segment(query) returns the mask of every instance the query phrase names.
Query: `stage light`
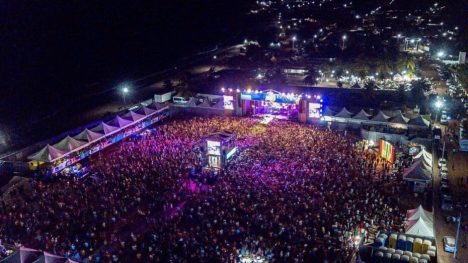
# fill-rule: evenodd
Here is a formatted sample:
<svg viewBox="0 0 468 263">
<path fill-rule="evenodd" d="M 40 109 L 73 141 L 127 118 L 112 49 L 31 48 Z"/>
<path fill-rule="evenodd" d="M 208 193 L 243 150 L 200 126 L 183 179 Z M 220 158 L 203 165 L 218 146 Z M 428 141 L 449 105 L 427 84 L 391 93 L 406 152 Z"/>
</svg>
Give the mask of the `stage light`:
<svg viewBox="0 0 468 263">
<path fill-rule="evenodd" d="M 240 93 L 240 89 L 236 89 L 236 92 L 239 93 Z"/>
<path fill-rule="evenodd" d="M 231 88 L 229 88 L 229 92 L 232 92 L 234 90 Z"/>
<path fill-rule="evenodd" d="M 317 95 L 317 99 L 321 99 L 321 96 L 319 95 Z"/>
<path fill-rule="evenodd" d="M 225 88 L 223 88 L 225 87 L 221 88 L 221 92 L 225 93 L 223 92 L 225 92 Z"/>
</svg>

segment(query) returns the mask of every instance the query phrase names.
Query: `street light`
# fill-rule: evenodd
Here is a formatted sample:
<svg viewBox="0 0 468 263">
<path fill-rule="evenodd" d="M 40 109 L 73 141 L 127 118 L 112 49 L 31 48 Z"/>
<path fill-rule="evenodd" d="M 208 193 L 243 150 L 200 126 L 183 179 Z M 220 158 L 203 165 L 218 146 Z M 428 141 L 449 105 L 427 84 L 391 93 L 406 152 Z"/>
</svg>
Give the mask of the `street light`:
<svg viewBox="0 0 468 263">
<path fill-rule="evenodd" d="M 297 37 L 295 36 L 292 37 L 293 45 L 293 49 L 295 49 L 295 43 L 297 39 Z"/>
<path fill-rule="evenodd" d="M 342 45 L 341 49 L 344 50 L 346 48 L 345 43 L 345 42 L 347 38 L 346 34 L 345 36 L 344 34 L 342 37 Z"/>
<path fill-rule="evenodd" d="M 444 55 L 445 57 L 445 55 L 444 51 L 439 51 L 437 54 L 437 56 L 438 58 L 442 58 Z"/>
<path fill-rule="evenodd" d="M 129 92 L 130 90 L 128 85 L 126 84 L 124 84 L 121 89 L 122 91 L 124 103 L 125 106 L 126 104 L 126 96 Z"/>
</svg>

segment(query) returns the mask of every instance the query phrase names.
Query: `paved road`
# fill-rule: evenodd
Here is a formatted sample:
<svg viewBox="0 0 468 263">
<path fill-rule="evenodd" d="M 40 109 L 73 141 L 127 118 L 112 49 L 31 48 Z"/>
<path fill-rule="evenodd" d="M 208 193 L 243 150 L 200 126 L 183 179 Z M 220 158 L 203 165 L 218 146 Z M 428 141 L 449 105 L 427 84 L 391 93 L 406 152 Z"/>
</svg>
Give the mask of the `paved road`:
<svg viewBox="0 0 468 263">
<path fill-rule="evenodd" d="M 439 170 L 437 164 L 439 154 L 436 150 L 434 153 L 434 188 L 436 189 L 436 193 L 434 201 L 434 206 L 436 241 L 438 258 L 438 262 L 441 263 L 463 262 L 464 263 L 468 262 L 468 249 L 461 248 L 461 245 L 468 242 L 468 233 L 465 231 L 460 231 L 459 240 L 459 248 L 457 256 L 457 260 L 453 258 L 453 253 L 448 253 L 443 250 L 443 244 L 442 240 L 444 236 L 456 236 L 456 225 L 452 223 L 446 223 L 445 216 L 450 215 L 456 215 L 458 212 L 446 212 L 441 210 L 438 193 L 440 182 Z M 468 189 L 468 185 L 459 185 L 459 178 L 468 176 L 468 153 L 459 152 L 454 153 L 447 147 L 446 151 L 448 151 L 448 158 L 449 180 L 451 187 L 455 194 L 455 198 L 468 197 L 466 193 Z M 468 215 L 468 211 L 464 211 L 467 217 Z"/>
</svg>

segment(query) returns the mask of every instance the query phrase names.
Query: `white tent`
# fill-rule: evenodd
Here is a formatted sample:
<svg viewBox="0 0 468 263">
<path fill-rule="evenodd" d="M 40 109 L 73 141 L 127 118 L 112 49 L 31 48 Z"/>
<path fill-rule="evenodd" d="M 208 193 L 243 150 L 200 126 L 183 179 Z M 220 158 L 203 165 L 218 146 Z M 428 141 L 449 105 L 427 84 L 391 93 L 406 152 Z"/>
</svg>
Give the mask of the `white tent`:
<svg viewBox="0 0 468 263">
<path fill-rule="evenodd" d="M 408 234 L 418 236 L 434 238 L 434 232 L 433 225 L 429 224 L 429 223 L 424 221 L 422 217 L 417 220 L 409 221 L 407 221 L 406 228 L 406 232 L 404 233 Z"/>
<path fill-rule="evenodd" d="M 103 122 L 100 123 L 100 124 L 96 126 L 91 129 L 90 130 L 94 132 L 107 134 L 117 130 L 120 128 L 113 126 L 109 125 Z"/>
<path fill-rule="evenodd" d="M 390 118 L 386 114 L 381 111 L 380 111 L 370 120 L 378 122 L 388 122 L 386 121 Z"/>
<path fill-rule="evenodd" d="M 63 155 L 68 151 L 57 149 L 53 146 L 49 145 L 47 145 L 39 151 L 27 157 L 30 160 L 44 162 L 50 162 L 55 159 L 58 158 Z"/>
<path fill-rule="evenodd" d="M 357 113 L 357 114 L 352 117 L 353 119 L 362 120 L 369 120 L 370 113 L 369 115 L 368 113 L 363 110 L 365 109 L 360 109 L 362 110 Z"/>
<path fill-rule="evenodd" d="M 415 221 L 421 218 L 429 225 L 433 225 L 433 213 L 423 209 L 422 205 L 421 205 L 414 209 L 408 210 L 407 209 L 406 217 L 406 221 Z"/>
<path fill-rule="evenodd" d="M 136 121 L 141 119 L 145 117 L 145 115 L 140 114 L 133 111 L 130 111 L 120 117 L 127 119 L 128 120 Z"/>
<path fill-rule="evenodd" d="M 73 150 L 82 146 L 86 144 L 88 142 L 81 141 L 73 138 L 69 136 L 67 136 L 59 142 L 53 145 L 54 148 L 67 152 Z"/>
<path fill-rule="evenodd" d="M 137 113 L 143 115 L 149 115 L 157 111 L 158 110 L 147 107 L 141 107 L 135 111 Z"/>
<path fill-rule="evenodd" d="M 121 128 L 126 126 L 132 123 L 133 121 L 125 119 L 119 116 L 117 116 L 112 120 L 107 123 L 112 126 Z"/>
<path fill-rule="evenodd" d="M 336 114 L 335 117 L 347 118 L 351 118 L 352 114 L 352 113 L 348 111 L 344 106 L 341 111 Z"/>
<path fill-rule="evenodd" d="M 391 118 L 390 122 L 392 123 L 401 124 L 407 124 L 409 120 L 409 118 L 407 118 L 403 115 L 401 111 L 398 111 L 396 115 L 392 118 Z"/>
<path fill-rule="evenodd" d="M 75 139 L 83 141 L 91 142 L 97 140 L 103 136 L 105 136 L 101 133 L 96 132 L 86 129 L 80 133 L 72 137 Z"/>
<path fill-rule="evenodd" d="M 430 122 L 422 117 L 423 116 L 419 115 L 416 117 L 411 119 L 408 123 L 408 124 L 418 126 L 429 127 Z"/>
<path fill-rule="evenodd" d="M 421 147 L 421 151 L 419 153 L 414 156 L 413 155 L 413 160 L 417 160 L 421 159 L 423 160 L 423 164 L 427 167 L 431 169 L 432 167 L 433 161 L 432 154 L 426 151 L 425 148 L 426 147 Z"/>
</svg>

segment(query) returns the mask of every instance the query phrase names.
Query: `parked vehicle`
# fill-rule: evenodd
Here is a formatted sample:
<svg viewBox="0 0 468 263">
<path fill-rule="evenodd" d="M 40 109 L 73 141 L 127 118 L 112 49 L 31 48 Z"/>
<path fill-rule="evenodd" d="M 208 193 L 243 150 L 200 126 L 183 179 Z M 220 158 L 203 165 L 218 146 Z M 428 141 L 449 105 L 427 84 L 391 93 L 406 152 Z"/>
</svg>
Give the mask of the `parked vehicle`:
<svg viewBox="0 0 468 263">
<path fill-rule="evenodd" d="M 454 253 L 455 251 L 455 238 L 452 236 L 444 236 L 443 241 L 444 247 L 444 251 L 451 253 Z"/>
<path fill-rule="evenodd" d="M 447 211 L 453 211 L 453 205 L 452 196 L 446 195 L 445 194 L 442 198 L 441 207 L 442 210 Z"/>
<path fill-rule="evenodd" d="M 446 159 L 442 158 L 441 157 L 438 161 L 438 167 L 442 167 L 447 165 L 447 163 Z"/>
</svg>

